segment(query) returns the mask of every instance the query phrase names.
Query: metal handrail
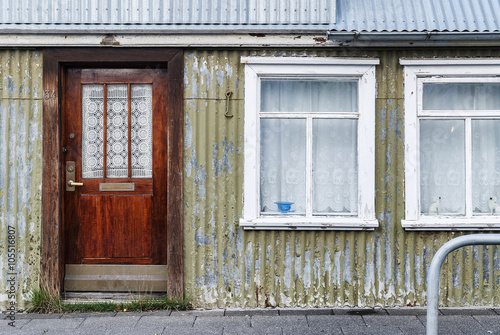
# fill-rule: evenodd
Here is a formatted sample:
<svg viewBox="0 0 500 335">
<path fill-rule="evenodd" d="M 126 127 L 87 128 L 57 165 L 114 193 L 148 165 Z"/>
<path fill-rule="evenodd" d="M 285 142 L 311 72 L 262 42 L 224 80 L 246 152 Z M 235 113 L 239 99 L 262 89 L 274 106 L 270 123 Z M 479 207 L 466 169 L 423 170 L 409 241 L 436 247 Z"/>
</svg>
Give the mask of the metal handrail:
<svg viewBox="0 0 500 335">
<path fill-rule="evenodd" d="M 447 255 L 451 252 L 463 246 L 476 245 L 500 245 L 500 234 L 471 234 L 454 238 L 443 245 L 434 256 L 431 263 L 428 278 L 428 289 L 426 333 L 428 335 L 438 335 L 438 312 L 439 290 L 440 271 L 443 263 Z"/>
</svg>

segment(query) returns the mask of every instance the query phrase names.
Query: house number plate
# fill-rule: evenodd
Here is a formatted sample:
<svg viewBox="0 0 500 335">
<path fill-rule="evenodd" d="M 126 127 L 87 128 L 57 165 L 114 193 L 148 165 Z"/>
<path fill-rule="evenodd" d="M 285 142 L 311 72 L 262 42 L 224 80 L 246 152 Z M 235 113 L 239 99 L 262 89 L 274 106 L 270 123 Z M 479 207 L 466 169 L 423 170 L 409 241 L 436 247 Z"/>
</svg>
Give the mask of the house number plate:
<svg viewBox="0 0 500 335">
<path fill-rule="evenodd" d="M 99 191 L 135 191 L 135 183 L 100 183 L 99 186 Z"/>
</svg>

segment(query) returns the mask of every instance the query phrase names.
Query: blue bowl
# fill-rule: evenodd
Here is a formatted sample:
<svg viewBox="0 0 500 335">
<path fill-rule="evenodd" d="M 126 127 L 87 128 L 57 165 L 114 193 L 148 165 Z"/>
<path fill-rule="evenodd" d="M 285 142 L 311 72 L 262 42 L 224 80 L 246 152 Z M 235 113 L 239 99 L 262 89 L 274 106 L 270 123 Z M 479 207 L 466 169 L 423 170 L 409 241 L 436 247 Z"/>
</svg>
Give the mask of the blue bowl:
<svg viewBox="0 0 500 335">
<path fill-rule="evenodd" d="M 293 202 L 288 202 L 278 201 L 280 202 L 275 202 L 278 206 L 279 211 L 282 213 L 288 213 L 290 211 L 292 203 L 293 204 L 295 203 Z"/>
</svg>

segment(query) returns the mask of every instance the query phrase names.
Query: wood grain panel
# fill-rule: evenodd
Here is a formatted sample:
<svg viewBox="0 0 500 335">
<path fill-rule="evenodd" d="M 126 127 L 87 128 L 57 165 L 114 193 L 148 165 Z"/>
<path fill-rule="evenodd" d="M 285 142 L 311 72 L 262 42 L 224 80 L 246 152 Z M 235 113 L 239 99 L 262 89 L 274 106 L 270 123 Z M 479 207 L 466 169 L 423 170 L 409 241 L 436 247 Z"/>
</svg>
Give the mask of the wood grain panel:
<svg viewBox="0 0 500 335">
<path fill-rule="evenodd" d="M 129 258 L 128 264 L 135 264 L 134 258 L 151 258 L 151 196 L 101 196 L 83 195 L 81 199 L 82 214 L 81 219 L 82 251 L 83 263 L 87 262 L 89 258 L 98 259 L 121 258 Z"/>
</svg>

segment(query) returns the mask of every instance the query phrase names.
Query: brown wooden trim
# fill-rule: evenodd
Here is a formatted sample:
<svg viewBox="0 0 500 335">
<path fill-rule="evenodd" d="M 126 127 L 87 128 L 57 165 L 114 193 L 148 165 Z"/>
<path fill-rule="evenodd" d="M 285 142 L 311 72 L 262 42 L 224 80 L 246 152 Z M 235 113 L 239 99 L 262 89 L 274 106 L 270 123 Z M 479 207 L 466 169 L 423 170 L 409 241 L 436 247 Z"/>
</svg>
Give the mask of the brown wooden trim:
<svg viewBox="0 0 500 335">
<path fill-rule="evenodd" d="M 107 139 L 107 107 L 108 103 L 107 98 L 107 84 L 103 84 L 103 178 L 107 178 L 107 149 L 108 151 L 107 144 L 108 144 Z"/>
<path fill-rule="evenodd" d="M 132 172 L 131 174 L 132 168 L 132 157 L 131 144 L 132 140 L 131 135 L 131 112 L 132 114 L 131 107 L 131 85 L 132 84 L 128 83 L 128 120 L 127 118 L 128 126 L 128 151 L 127 155 L 128 159 L 128 178 L 132 178 Z"/>
<path fill-rule="evenodd" d="M 42 238 L 41 285 L 57 293 L 61 292 L 63 270 L 61 252 L 62 254 L 62 242 L 61 219 L 62 215 L 61 198 L 61 173 L 61 147 L 60 143 L 61 123 L 59 111 L 59 81 L 60 67 L 56 57 L 49 53 L 44 53 L 43 58 L 43 137 L 42 170 L 43 175 L 42 184 Z"/>
<path fill-rule="evenodd" d="M 61 293 L 63 280 L 62 221 L 62 171 L 63 167 L 61 137 L 61 71 L 66 66 L 107 67 L 142 67 L 147 66 L 167 68 L 168 73 L 167 104 L 168 149 L 167 180 L 167 256 L 169 281 L 167 293 L 171 296 L 183 296 L 183 265 L 182 252 L 183 248 L 182 225 L 182 139 L 183 117 L 182 107 L 183 91 L 183 51 L 178 49 L 152 48 L 45 48 L 43 52 L 43 153 L 42 211 L 42 243 L 41 270 L 42 284 Z"/>
<path fill-rule="evenodd" d="M 167 104 L 169 112 L 167 115 L 168 139 L 168 173 L 167 177 L 168 181 L 167 188 L 167 245 L 168 283 L 168 292 L 177 296 L 182 296 L 183 292 L 183 271 L 183 237 L 182 227 L 183 217 L 182 210 L 183 196 L 183 175 L 182 171 L 183 163 L 183 108 L 182 104 L 183 94 L 183 51 L 179 50 L 172 58 L 168 64 L 168 99 Z"/>
</svg>

